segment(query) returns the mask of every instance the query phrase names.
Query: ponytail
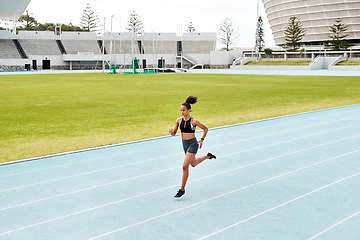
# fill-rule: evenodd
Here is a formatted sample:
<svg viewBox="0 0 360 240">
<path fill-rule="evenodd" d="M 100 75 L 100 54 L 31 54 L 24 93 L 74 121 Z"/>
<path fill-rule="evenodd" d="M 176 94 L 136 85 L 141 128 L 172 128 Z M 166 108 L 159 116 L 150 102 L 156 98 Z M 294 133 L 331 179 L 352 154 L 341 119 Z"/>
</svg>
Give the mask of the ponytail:
<svg viewBox="0 0 360 240">
<path fill-rule="evenodd" d="M 186 100 L 186 102 L 181 105 L 188 107 L 187 108 L 187 109 L 191 109 L 191 104 L 195 104 L 197 101 L 197 97 L 195 96 L 189 96 Z"/>
</svg>

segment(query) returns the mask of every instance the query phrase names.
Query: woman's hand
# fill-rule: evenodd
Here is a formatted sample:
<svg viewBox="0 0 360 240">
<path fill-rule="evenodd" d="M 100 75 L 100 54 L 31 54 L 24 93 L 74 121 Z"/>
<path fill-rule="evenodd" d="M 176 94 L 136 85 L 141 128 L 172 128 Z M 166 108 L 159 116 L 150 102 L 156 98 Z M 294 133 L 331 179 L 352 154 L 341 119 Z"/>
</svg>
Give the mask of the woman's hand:
<svg viewBox="0 0 360 240">
<path fill-rule="evenodd" d="M 203 144 L 203 140 L 201 139 L 202 140 L 198 141 L 199 147 L 201 149 Z"/>
<path fill-rule="evenodd" d="M 175 136 L 174 129 L 169 129 L 169 133 L 173 136 Z"/>
</svg>

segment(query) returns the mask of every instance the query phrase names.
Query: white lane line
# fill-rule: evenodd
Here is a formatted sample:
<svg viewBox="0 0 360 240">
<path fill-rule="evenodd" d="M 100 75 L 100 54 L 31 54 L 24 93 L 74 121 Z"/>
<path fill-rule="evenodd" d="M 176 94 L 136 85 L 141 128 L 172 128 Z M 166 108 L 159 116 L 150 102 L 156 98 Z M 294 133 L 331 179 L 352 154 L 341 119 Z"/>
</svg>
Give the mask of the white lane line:
<svg viewBox="0 0 360 240">
<path fill-rule="evenodd" d="M 344 154 L 331 158 L 300 168 L 268 179 L 249 185 L 229 192 L 209 199 L 204 200 L 194 204 L 189 205 L 185 207 L 172 211 L 153 217 L 121 228 L 115 230 L 92 238 L 90 239 L 95 239 L 103 237 L 117 232 L 122 231 L 135 226 L 154 220 L 174 213 L 205 203 L 225 196 L 235 193 L 240 191 L 272 180 L 291 174 L 311 167 L 317 165 L 327 162 L 331 160 L 355 153 L 360 152 L 360 150 L 355 151 Z M 359 175 L 360 173 L 356 174 Z"/>
<path fill-rule="evenodd" d="M 355 217 L 360 214 L 360 211 L 357 212 L 350 216 L 344 219 L 329 227 L 308 239 L 311 240 L 316 239 L 318 237 L 332 229 L 345 222 L 354 217 Z"/>
<path fill-rule="evenodd" d="M 262 135 L 255 137 L 243 139 L 239 141 L 239 140 L 227 142 L 222 144 L 212 145 L 214 146 L 209 146 L 208 148 L 224 146 L 225 145 L 233 144 L 243 142 L 249 142 L 249 141 L 257 139 L 271 136 L 276 135 L 287 133 L 299 130 L 313 127 L 329 123 L 333 122 L 337 122 L 335 121 L 330 121 L 328 122 L 324 122 L 311 125 L 309 125 L 292 129 L 279 132 L 277 132 L 265 135 Z M 334 129 L 329 130 L 330 132 L 343 129 L 344 128 L 352 127 L 355 126 L 359 126 L 359 124 L 354 124 L 356 125 L 345 126 L 340 128 Z M 320 132 L 320 134 L 328 132 L 326 131 L 324 132 Z M 304 137 L 311 136 L 313 135 L 308 135 Z M 314 134 L 317 135 L 317 134 L 318 133 Z"/>
<path fill-rule="evenodd" d="M 106 186 L 142 177 L 144 177 L 171 170 L 177 169 L 180 167 L 176 167 L 163 170 L 142 175 L 120 180 L 115 181 L 90 187 L 69 192 L 48 197 L 15 205 L 7 207 L 0 209 L 0 211 L 7 210 L 13 208 L 27 205 L 31 204 L 60 197 L 94 189 L 97 188 Z M 212 177 L 228 173 L 234 171 L 266 162 L 276 159 L 281 158 L 312 149 L 342 141 L 350 139 L 357 137 L 360 137 L 360 135 L 355 135 L 357 136 L 353 136 L 325 143 L 310 147 L 302 149 L 285 154 L 248 164 L 210 175 L 197 179 L 191 180 L 188 182 L 195 182 Z M 221 156 L 222 158 L 228 156 L 232 155 L 234 154 L 229 154 Z"/>
<path fill-rule="evenodd" d="M 23 185 L 15 187 L 2 190 L 0 190 L 0 193 L 4 192 L 28 187 L 51 182 L 67 179 L 71 178 L 100 172 L 104 171 L 111 170 L 118 168 L 137 164 L 151 161 L 160 159 L 179 155 L 181 153 L 177 153 L 175 154 L 169 155 L 151 159 L 136 162 L 125 164 L 97 170 L 73 175 L 59 178 L 55 179 L 48 180 L 35 183 Z M 325 133 L 331 132 L 344 129 L 346 128 L 350 128 L 356 126 L 360 126 L 360 124 L 353 124 L 355 125 L 350 125 L 338 128 L 325 131 L 307 135 L 305 136 L 290 139 L 258 147 L 244 150 L 238 152 L 232 153 L 235 154 L 256 150 L 267 147 L 283 143 L 290 142 L 296 140 L 303 139 L 312 136 L 319 135 Z M 226 143 L 226 145 L 231 144 L 239 141 L 234 141 L 234 142 L 230 142 Z M 225 144 L 218 144 L 220 145 L 215 145 L 215 147 L 221 146 Z"/>
<path fill-rule="evenodd" d="M 4 192 L 18 189 L 43 184 L 61 180 L 63 180 L 80 176 L 97 173 L 99 172 L 111 170 L 118 168 L 134 165 L 138 164 L 155 160 L 163 158 L 171 157 L 176 156 L 181 154 L 179 153 L 175 154 L 174 154 L 145 160 L 132 163 L 122 164 L 124 165 L 119 165 L 111 167 L 83 173 L 72 175 L 54 179 L 44 181 L 30 184 L 19 186 L 2 190 L 0 190 L 0 193 Z"/>
<path fill-rule="evenodd" d="M 32 173 L 57 168 L 65 167 L 75 165 L 82 165 L 82 164 L 94 161 L 102 160 L 103 159 L 107 159 L 120 156 L 122 157 L 125 155 L 133 154 L 135 153 L 157 149 L 167 148 L 173 146 L 178 145 L 177 142 L 176 144 L 172 144 L 164 145 L 160 147 L 149 148 L 145 149 L 143 148 L 140 150 L 130 152 L 122 153 L 118 153 L 101 157 L 92 158 L 87 160 L 73 162 L 65 164 L 58 165 L 49 167 L 43 168 L 27 171 L 19 172 L 11 174 L 0 176 L 0 178 L 2 178 L 16 176 L 24 174 Z"/>
<path fill-rule="evenodd" d="M 300 199 L 329 187 L 349 179 L 360 175 L 360 172 L 347 177 L 346 177 L 331 183 L 307 193 L 288 201 L 274 207 L 262 212 L 245 219 L 229 226 L 225 228 L 219 230 L 206 236 L 200 238 L 197 240 L 202 240 L 210 237 L 229 229 L 255 218 L 265 214 L 279 208 L 289 204 Z"/>
<path fill-rule="evenodd" d="M 152 148 L 148 149 L 143 149 L 120 154 L 118 153 L 110 155 L 104 157 L 100 157 L 89 159 L 87 160 L 74 162 L 66 164 L 63 164 L 55 166 L 28 171 L 19 172 L 11 174 L 0 176 L 0 178 L 2 178 L 16 176 L 23 174 L 31 173 L 41 171 L 57 168 L 75 165 L 78 165 L 94 161 L 97 161 L 102 159 L 106 159 L 114 157 L 137 153 L 139 152 L 146 151 L 154 149 L 161 149 L 173 146 L 178 145 L 178 143 L 174 144 L 171 144 L 159 147 Z M 345 118 L 324 122 L 305 126 L 305 127 L 294 128 L 290 130 L 270 134 L 261 136 L 260 137 L 252 138 L 247 139 L 247 141 L 258 138 L 270 136 L 283 133 L 294 131 L 304 128 L 312 127 L 329 123 L 349 120 L 355 118 L 359 118 L 357 117 L 352 117 L 348 118 L 349 117 Z M 280 125 L 284 125 L 284 123 L 281 123 L 282 124 L 277 124 L 273 126 L 267 126 L 259 128 L 256 128 L 256 130 L 269 128 L 272 127 Z M 302 119 L 291 122 L 291 124 L 298 122 L 303 121 Z M 234 133 L 230 133 L 226 134 L 221 135 L 226 135 L 232 134 Z M 321 115 L 320 117 L 316 117 L 318 118 L 322 118 Z M 243 142 L 245 140 L 243 140 L 239 142 Z M 331 114 L 334 115 L 339 115 L 337 114 Z M 253 131 L 253 129 L 250 130 Z"/>
<path fill-rule="evenodd" d="M 0 209 L 0 211 L 7 210 L 13 208 L 27 205 L 43 201 L 57 198 L 73 194 L 77 193 L 91 190 L 119 183 L 136 179 L 153 175 L 169 171 L 177 169 L 179 169 L 179 167 L 172 167 L 174 168 L 170 168 L 158 171 L 145 174 L 132 177 L 115 181 L 103 184 L 97 185 L 90 187 L 81 189 L 74 191 L 64 193 L 53 196 L 48 197 L 41 199 L 36 200 L 15 205 L 3 208 Z"/>
<path fill-rule="evenodd" d="M 232 191 L 200 202 L 193 204 L 187 206 L 167 213 L 145 220 L 125 227 L 99 236 L 94 238 L 93 239 L 111 234 L 116 232 L 121 231 L 146 222 L 165 216 L 169 215 L 173 213 L 199 205 L 208 202 L 212 200 L 217 199 L 248 188 L 270 181 L 302 170 L 317 165 L 327 162 L 334 159 L 358 152 L 360 151 L 360 150 L 355 151 L 344 154 L 324 160 L 304 167 L 299 168 L 295 170 L 264 180 Z M 101 205 L 93 208 L 87 209 L 81 211 L 66 215 L 44 221 L 33 224 L 19 228 L 14 229 L 6 232 L 0 233 L 0 236 L 26 229 L 47 223 L 62 219 L 80 214 L 98 209 L 115 204 L 136 198 L 168 189 L 178 186 L 178 184 L 171 186 L 161 189 L 135 196 L 130 197 L 125 199 Z"/>
<path fill-rule="evenodd" d="M 333 129 L 321 132 L 315 133 L 300 137 L 290 139 L 274 143 L 253 148 L 240 151 L 231 153 L 232 154 L 228 154 L 225 156 L 229 156 L 234 155 L 240 153 L 256 150 L 267 147 L 273 146 L 279 144 L 290 142 L 296 140 L 302 139 L 313 136 L 318 135 L 335 131 L 344 129 L 349 127 L 360 126 L 360 124 L 354 124 L 356 125 L 352 125 L 339 128 L 335 129 Z M 224 145 L 228 145 L 226 144 L 221 144 Z"/>
</svg>

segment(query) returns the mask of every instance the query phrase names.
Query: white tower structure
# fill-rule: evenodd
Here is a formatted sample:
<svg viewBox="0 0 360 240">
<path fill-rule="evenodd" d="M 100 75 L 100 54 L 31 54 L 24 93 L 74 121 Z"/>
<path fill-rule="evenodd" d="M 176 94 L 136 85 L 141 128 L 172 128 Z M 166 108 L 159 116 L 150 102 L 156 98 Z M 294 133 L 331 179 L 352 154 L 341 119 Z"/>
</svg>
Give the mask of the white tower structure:
<svg viewBox="0 0 360 240">
<path fill-rule="evenodd" d="M 17 21 L 19 18 L 24 12 L 28 5 L 30 1 L 31 0 L 10 0 L 12 1 L 4 0 L 0 0 L 0 19 L 2 20 L 6 20 L 7 22 L 8 27 L 15 35 L 16 31 L 16 25 Z"/>
</svg>

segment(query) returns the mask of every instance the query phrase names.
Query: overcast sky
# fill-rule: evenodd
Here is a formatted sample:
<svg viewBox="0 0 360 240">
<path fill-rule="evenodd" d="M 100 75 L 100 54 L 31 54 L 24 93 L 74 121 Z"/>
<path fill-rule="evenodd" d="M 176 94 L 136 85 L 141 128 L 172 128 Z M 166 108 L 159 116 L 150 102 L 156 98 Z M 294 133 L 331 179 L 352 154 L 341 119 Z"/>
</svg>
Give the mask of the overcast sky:
<svg viewBox="0 0 360 240">
<path fill-rule="evenodd" d="M 38 0 L 31 0 L 28 10 L 38 22 L 44 23 L 48 22 L 78 25 L 84 8 L 88 2 L 99 17 L 102 23 L 106 16 L 106 28 L 110 32 L 110 19 L 113 14 L 113 32 L 124 31 L 130 15 L 134 10 L 141 16 L 145 32 L 178 32 L 178 25 L 181 25 L 184 32 L 191 21 L 198 32 L 217 32 L 222 20 L 229 18 L 238 25 L 240 37 L 238 46 L 243 47 L 253 47 L 255 40 L 255 30 L 257 18 L 257 0 L 227 0 L 223 2 L 219 1 L 199 0 L 184 0 L 180 1 L 158 0 L 151 1 L 147 0 L 126 1 L 112 0 L 64 0 L 60 1 Z M 264 21 L 265 37 L 265 46 L 270 47 L 275 46 L 273 38 L 263 6 L 262 1 L 259 0 L 260 9 L 260 13 Z"/>
</svg>

